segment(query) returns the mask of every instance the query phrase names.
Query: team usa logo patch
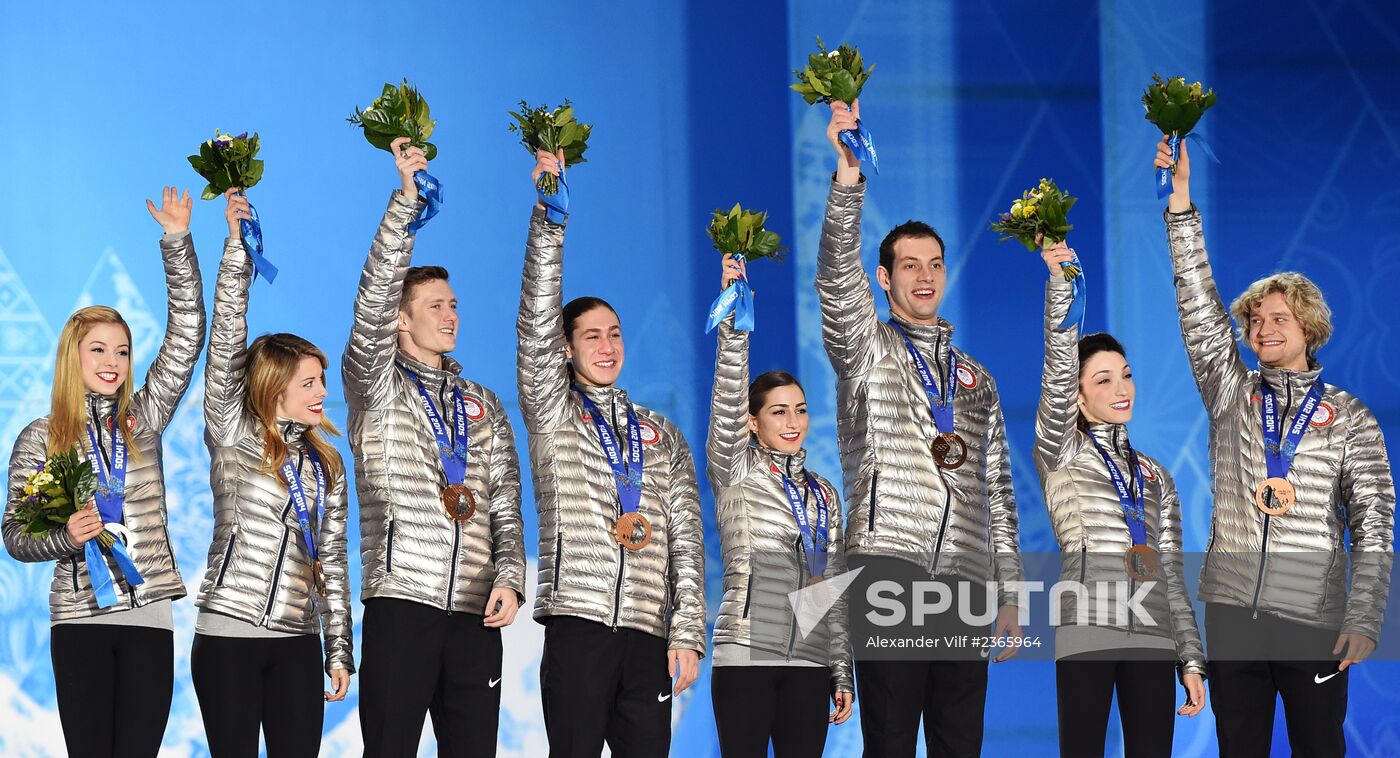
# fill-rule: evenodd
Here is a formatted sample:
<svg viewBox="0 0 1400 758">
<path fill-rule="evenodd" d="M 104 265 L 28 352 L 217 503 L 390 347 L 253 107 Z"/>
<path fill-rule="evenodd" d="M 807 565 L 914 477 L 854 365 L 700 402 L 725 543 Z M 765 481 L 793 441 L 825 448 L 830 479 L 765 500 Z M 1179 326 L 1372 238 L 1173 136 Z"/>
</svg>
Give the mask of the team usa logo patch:
<svg viewBox="0 0 1400 758">
<path fill-rule="evenodd" d="M 129 434 L 134 432 L 136 425 L 136 420 L 134 415 L 127 415 L 125 422 L 126 432 Z M 109 431 L 113 429 L 113 418 L 109 416 L 106 422 Z"/>
<path fill-rule="evenodd" d="M 484 418 L 485 414 L 485 410 L 484 403 L 476 398 L 465 394 L 463 397 L 466 415 L 471 421 L 478 421 Z"/>
<path fill-rule="evenodd" d="M 1157 477 L 1154 471 L 1148 464 L 1141 460 L 1138 461 L 1138 466 L 1144 481 L 1151 482 L 1156 481 Z"/>
<path fill-rule="evenodd" d="M 957 380 L 960 386 L 966 389 L 974 389 L 978 384 L 978 380 L 976 374 L 969 368 L 960 364 L 956 368 L 956 374 Z"/>
<path fill-rule="evenodd" d="M 1329 426 L 1335 421 L 1336 413 L 1334 407 L 1326 401 L 1321 401 L 1318 406 L 1309 422 L 1311 426 L 1320 428 Z"/>
<path fill-rule="evenodd" d="M 649 423 L 639 419 L 638 423 L 640 427 L 640 438 L 644 444 L 653 445 L 660 441 L 660 435 L 657 429 Z"/>
</svg>

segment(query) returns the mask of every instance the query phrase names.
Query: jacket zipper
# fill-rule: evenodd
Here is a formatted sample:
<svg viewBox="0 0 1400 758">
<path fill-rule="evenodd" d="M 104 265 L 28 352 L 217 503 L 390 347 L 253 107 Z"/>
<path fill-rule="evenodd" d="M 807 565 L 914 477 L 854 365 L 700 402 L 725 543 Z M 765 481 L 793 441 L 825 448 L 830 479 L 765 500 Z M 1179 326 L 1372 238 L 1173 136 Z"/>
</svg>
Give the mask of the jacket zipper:
<svg viewBox="0 0 1400 758">
<path fill-rule="evenodd" d="M 72 573 L 71 577 L 72 581 L 72 590 L 75 595 L 79 592 L 78 577 L 78 560 L 76 554 L 70 558 L 72 565 Z"/>
<path fill-rule="evenodd" d="M 796 591 L 801 591 L 804 587 L 803 576 L 805 563 L 805 552 L 803 548 L 800 534 L 794 545 L 799 561 L 798 566 Z M 790 617 L 788 621 L 789 625 L 789 640 L 785 658 L 790 662 L 795 647 L 797 626 L 795 618 Z"/>
<path fill-rule="evenodd" d="M 291 508 L 290 498 L 288 502 L 281 512 L 281 518 L 284 528 L 276 562 L 271 578 L 270 586 L 261 624 L 265 626 L 268 621 L 276 594 L 282 571 L 290 530 L 284 522 Z"/>
<path fill-rule="evenodd" d="M 555 550 L 553 568 L 552 591 L 557 594 L 559 588 L 561 561 L 562 563 L 562 526 L 556 530 Z"/>
<path fill-rule="evenodd" d="M 951 498 L 952 490 L 950 485 L 945 482 L 945 503 L 936 541 L 931 574 L 936 574 L 938 565 L 941 558 L 941 551 L 945 536 L 947 524 L 951 509 Z"/>
<path fill-rule="evenodd" d="M 746 579 L 746 593 L 741 618 L 745 619 L 749 617 L 752 596 L 754 577 L 754 567 L 751 560 L 748 575 Z"/>
<path fill-rule="evenodd" d="M 216 582 L 216 587 L 222 587 L 224 583 L 224 579 L 230 562 L 236 539 L 237 532 L 235 531 L 230 534 L 228 543 L 225 550 L 224 557 Z"/>
<path fill-rule="evenodd" d="M 393 567 L 393 544 L 395 525 L 395 520 L 391 517 L 388 524 L 387 531 L 386 562 L 386 573 L 392 573 Z"/>
<path fill-rule="evenodd" d="M 1264 514 L 1261 550 L 1255 589 L 1252 604 L 1252 619 L 1257 619 L 1259 612 L 1259 603 L 1262 592 L 1262 585 L 1266 566 L 1271 518 L 1270 514 Z M 1292 387 L 1289 375 L 1285 371 L 1284 376 L 1284 382 L 1286 390 L 1286 400 L 1284 410 L 1280 416 L 1279 423 L 1280 436 L 1282 436 L 1282 430 L 1286 425 L 1292 402 Z"/>
<path fill-rule="evenodd" d="M 625 569 L 625 559 L 626 547 L 618 545 L 618 570 L 615 583 L 613 614 L 611 627 L 613 631 L 617 630 L 620 615 L 621 591 L 623 576 Z M 616 401 L 614 397 L 611 404 L 612 427 L 615 431 L 618 427 Z M 618 518 L 622 516 L 622 506 L 619 498 L 618 503 Z"/>
<path fill-rule="evenodd" d="M 873 472 L 870 496 L 870 501 L 868 519 L 868 533 L 873 533 L 875 529 L 876 509 L 878 485 L 878 469 Z"/>
<path fill-rule="evenodd" d="M 449 615 L 453 613 L 455 585 L 457 576 L 461 536 L 461 522 L 454 520 L 454 537 L 451 562 L 449 568 L 449 581 L 445 609 Z M 442 415 L 444 419 L 450 418 L 446 394 L 448 380 L 445 375 L 441 382 L 439 390 L 439 403 L 442 409 Z M 458 420 L 452 418 L 453 430 Z M 452 410 L 455 414 L 455 405 Z M 468 442 L 463 440 L 464 445 Z"/>
</svg>

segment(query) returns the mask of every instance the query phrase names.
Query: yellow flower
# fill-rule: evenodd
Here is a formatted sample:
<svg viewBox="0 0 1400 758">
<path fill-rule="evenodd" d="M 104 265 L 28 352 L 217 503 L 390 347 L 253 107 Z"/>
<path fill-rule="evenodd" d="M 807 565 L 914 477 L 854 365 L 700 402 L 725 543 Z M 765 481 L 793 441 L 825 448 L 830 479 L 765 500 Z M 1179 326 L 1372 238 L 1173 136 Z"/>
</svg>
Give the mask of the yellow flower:
<svg viewBox="0 0 1400 758">
<path fill-rule="evenodd" d="M 46 471 L 38 474 L 34 481 L 35 485 L 40 486 L 44 486 L 53 483 L 55 480 L 53 475 Z"/>
<path fill-rule="evenodd" d="M 1022 211 L 1022 216 L 1025 218 L 1030 218 L 1036 214 L 1037 206 L 1033 204 L 1023 206 Z"/>
<path fill-rule="evenodd" d="M 24 488 L 24 494 L 27 496 L 32 496 L 36 494 L 37 490 L 36 486 L 32 484 L 26 484 Z"/>
</svg>

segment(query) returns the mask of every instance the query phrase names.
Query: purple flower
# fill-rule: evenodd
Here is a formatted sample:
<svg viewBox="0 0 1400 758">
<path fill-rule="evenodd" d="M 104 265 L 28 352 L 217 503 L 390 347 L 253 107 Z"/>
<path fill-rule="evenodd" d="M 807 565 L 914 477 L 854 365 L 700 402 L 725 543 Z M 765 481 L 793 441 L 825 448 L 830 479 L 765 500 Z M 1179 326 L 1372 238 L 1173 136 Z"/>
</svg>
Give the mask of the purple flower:
<svg viewBox="0 0 1400 758">
<path fill-rule="evenodd" d="M 249 134 L 245 131 L 237 136 L 235 139 L 241 139 L 239 140 L 247 139 L 248 135 Z"/>
</svg>

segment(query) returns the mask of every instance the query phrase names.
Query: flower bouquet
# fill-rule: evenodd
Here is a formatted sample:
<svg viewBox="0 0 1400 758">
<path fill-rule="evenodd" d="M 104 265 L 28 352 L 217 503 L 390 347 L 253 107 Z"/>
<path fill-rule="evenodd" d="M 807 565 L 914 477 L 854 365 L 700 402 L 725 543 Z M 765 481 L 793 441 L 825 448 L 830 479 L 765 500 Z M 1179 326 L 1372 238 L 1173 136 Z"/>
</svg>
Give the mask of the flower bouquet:
<svg viewBox="0 0 1400 758">
<path fill-rule="evenodd" d="M 713 210 L 707 231 L 716 250 L 722 254 L 751 261 L 767 258 L 780 261 L 786 249 L 781 247 L 781 239 L 777 233 L 764 228 L 767 216 L 766 212 L 747 210 L 737 203 L 727 212 L 721 209 Z M 746 278 L 741 277 L 722 292 L 709 309 L 706 325 L 706 332 L 712 331 L 732 310 L 735 314 L 735 329 L 751 331 L 754 326 L 753 291 Z"/>
<path fill-rule="evenodd" d="M 817 37 L 818 50 L 808 56 L 808 64 L 801 71 L 793 71 L 798 81 L 789 87 L 800 94 L 808 104 L 839 102 L 845 103 L 848 108 L 856 101 L 876 65 L 866 68 L 858 49 L 842 43 L 837 49 L 828 51 L 820 37 Z M 860 161 L 869 162 L 878 175 L 878 157 L 869 131 L 858 121 L 856 130 L 842 131 L 840 138 Z"/>
<path fill-rule="evenodd" d="M 552 109 L 545 106 L 532 107 L 524 100 L 520 101 L 520 110 L 508 112 L 515 122 L 508 125 L 508 130 L 520 134 L 520 143 L 532 156 L 542 150 L 552 155 L 563 153 L 564 160 L 560 176 L 542 173 L 537 183 L 537 191 L 554 223 L 562 223 L 568 211 L 569 199 L 567 183 L 563 179 L 563 169 L 588 161 L 584 156 L 592 126 L 578 122 L 570 101 L 566 99 L 563 105 Z"/>
<path fill-rule="evenodd" d="M 249 138 L 247 131 L 235 136 L 222 133 L 216 129 L 216 137 L 200 144 L 198 154 L 188 156 L 189 163 L 207 183 L 202 193 L 202 200 L 213 200 L 235 186 L 243 194 L 259 182 L 263 174 L 264 162 L 256 157 L 260 147 L 259 135 L 255 133 Z M 239 219 L 242 241 L 254 263 L 256 277 L 259 273 L 270 282 L 274 282 L 278 269 L 263 256 L 262 230 L 256 209 L 249 203 L 250 219 Z"/>
<path fill-rule="evenodd" d="M 1170 178 L 1179 157 L 1180 140 L 1189 136 L 1211 160 L 1218 162 L 1210 148 L 1199 135 L 1192 135 L 1191 132 L 1206 111 L 1215 105 L 1217 99 L 1213 89 L 1206 90 L 1199 81 L 1188 85 L 1183 77 L 1176 77 L 1165 81 L 1154 72 L 1153 81 L 1141 98 L 1146 110 L 1145 118 L 1166 135 L 1172 152 L 1173 166 L 1169 169 L 1160 169 L 1156 172 L 1158 197 L 1164 197 L 1171 192 Z"/>
<path fill-rule="evenodd" d="M 1012 204 L 1008 211 L 999 215 L 990 228 L 1001 235 L 999 241 L 1017 240 L 1031 252 L 1064 241 L 1073 227 L 1067 220 L 1067 214 L 1078 199 L 1060 190 L 1053 180 L 1042 178 L 1036 187 L 1025 191 Z M 1061 262 L 1063 277 L 1073 283 L 1073 302 L 1061 328 L 1075 322 L 1082 323 L 1087 289 L 1079 261 L 1076 255 L 1072 262 Z"/>
<path fill-rule="evenodd" d="M 357 107 L 346 122 L 361 127 L 366 140 L 375 147 L 387 151 L 392 151 L 392 142 L 399 138 L 409 138 L 411 146 L 422 149 L 426 160 L 431 161 L 437 156 L 437 147 L 427 140 L 433 133 L 436 122 L 430 116 L 429 106 L 419 91 L 405 79 L 400 85 L 385 83 L 380 96 L 374 99 L 368 107 L 362 110 Z M 439 212 L 442 201 L 441 184 L 423 169 L 414 174 L 414 182 L 425 201 L 425 206 L 420 216 L 409 225 L 409 232 L 414 233 Z"/>
</svg>

